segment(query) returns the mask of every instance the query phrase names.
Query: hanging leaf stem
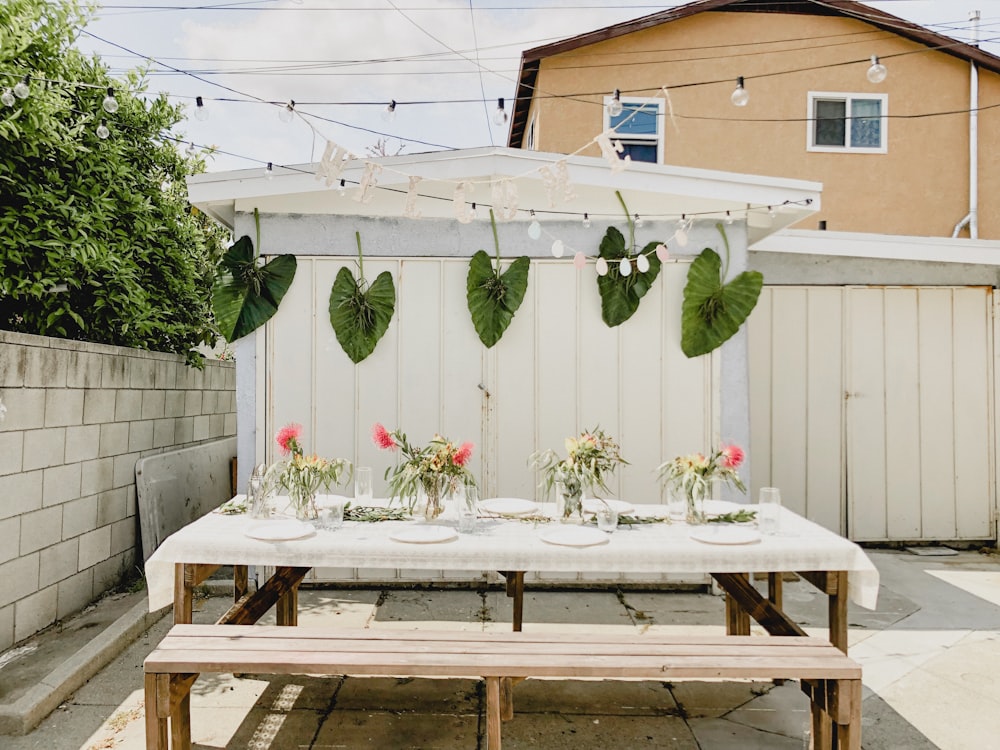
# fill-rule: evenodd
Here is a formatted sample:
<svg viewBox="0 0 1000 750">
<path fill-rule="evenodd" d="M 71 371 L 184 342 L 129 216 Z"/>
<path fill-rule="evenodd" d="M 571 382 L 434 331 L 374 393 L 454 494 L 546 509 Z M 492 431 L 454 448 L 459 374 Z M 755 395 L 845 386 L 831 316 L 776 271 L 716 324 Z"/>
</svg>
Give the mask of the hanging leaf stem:
<svg viewBox="0 0 1000 750">
<path fill-rule="evenodd" d="M 366 284 L 363 267 L 363 257 L 360 236 L 360 231 L 355 232 L 358 251 L 358 261 L 359 275 L 358 284 L 359 288 L 364 289 Z"/>
<path fill-rule="evenodd" d="M 628 250 L 628 255 L 635 249 L 634 222 L 627 206 L 620 191 L 616 190 L 615 193 L 624 211 L 628 224 L 630 236 L 630 242 Z"/>
</svg>

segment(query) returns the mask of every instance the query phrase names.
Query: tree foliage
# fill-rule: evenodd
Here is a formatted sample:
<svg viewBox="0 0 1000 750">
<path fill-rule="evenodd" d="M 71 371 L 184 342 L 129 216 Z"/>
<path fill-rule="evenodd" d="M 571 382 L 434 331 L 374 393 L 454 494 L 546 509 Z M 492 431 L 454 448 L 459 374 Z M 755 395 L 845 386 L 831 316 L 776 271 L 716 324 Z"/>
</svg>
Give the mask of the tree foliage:
<svg viewBox="0 0 1000 750">
<path fill-rule="evenodd" d="M 193 365 L 201 361 L 195 347 L 214 343 L 216 337 L 211 310 L 211 290 L 216 266 L 223 250 L 223 230 L 187 205 L 185 176 L 205 167 L 201 158 L 180 154 L 171 131 L 182 120 L 182 111 L 163 96 L 147 96 L 142 70 L 114 80 L 98 57 L 88 57 L 74 47 L 75 38 L 93 11 L 78 1 L 4 0 L 0 7 L 0 89 L 29 76 L 30 95 L 9 107 L 0 104 L 0 327 L 23 332 L 185 354 Z M 112 115 L 100 107 L 110 85 L 120 106 Z M 112 134 L 102 141 L 95 132 L 103 118 Z"/>
</svg>

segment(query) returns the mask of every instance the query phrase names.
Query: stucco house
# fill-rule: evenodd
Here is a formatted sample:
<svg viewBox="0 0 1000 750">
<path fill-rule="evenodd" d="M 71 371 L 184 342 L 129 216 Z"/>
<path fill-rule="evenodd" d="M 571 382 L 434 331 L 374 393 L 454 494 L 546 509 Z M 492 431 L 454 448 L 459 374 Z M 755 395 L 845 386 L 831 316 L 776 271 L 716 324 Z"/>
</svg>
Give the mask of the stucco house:
<svg viewBox="0 0 1000 750">
<path fill-rule="evenodd" d="M 765 291 L 749 323 L 750 401 L 754 492 L 762 485 L 780 486 L 798 511 L 859 541 L 974 541 L 997 538 L 996 294 L 1000 231 L 1000 172 L 991 168 L 1000 132 L 1000 57 L 854 1 L 759 3 L 743 0 L 702 0 L 526 51 L 523 55 L 508 144 L 518 148 L 571 153 L 597 133 L 611 131 L 631 160 L 806 179 L 823 184 L 823 207 L 813 215 L 750 245 L 749 266 L 764 273 Z M 963 33 L 975 36 L 975 18 Z"/>
</svg>

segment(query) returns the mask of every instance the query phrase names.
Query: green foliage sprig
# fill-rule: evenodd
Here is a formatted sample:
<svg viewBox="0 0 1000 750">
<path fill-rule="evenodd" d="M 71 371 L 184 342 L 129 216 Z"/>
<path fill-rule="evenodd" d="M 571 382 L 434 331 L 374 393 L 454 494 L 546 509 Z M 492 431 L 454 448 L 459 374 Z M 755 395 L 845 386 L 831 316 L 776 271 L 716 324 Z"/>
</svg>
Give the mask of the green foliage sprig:
<svg viewBox="0 0 1000 750">
<path fill-rule="evenodd" d="M 514 260 L 505 272 L 501 273 L 500 249 L 494 213 L 490 208 L 490 216 L 496 252 L 496 267 L 484 250 L 477 251 L 471 259 L 467 279 L 467 302 L 474 326 L 481 341 L 488 349 L 496 344 L 510 324 L 526 293 L 530 261 L 526 255 Z"/>
<path fill-rule="evenodd" d="M 634 223 L 620 192 L 615 191 L 625 213 L 629 231 L 629 241 L 627 245 L 621 232 L 613 226 L 609 226 L 600 244 L 599 256 L 608 261 L 608 273 L 597 276 L 598 289 L 601 297 L 602 319 L 610 327 L 618 326 L 630 318 L 637 310 L 641 299 L 649 290 L 660 272 L 661 262 L 655 251 L 660 242 L 654 241 L 649 243 L 637 254 L 635 244 Z M 649 262 L 649 269 L 643 273 L 638 270 L 637 258 L 640 253 L 646 256 Z M 623 258 L 628 258 L 632 269 L 628 276 L 621 275 L 620 264 Z"/>
</svg>

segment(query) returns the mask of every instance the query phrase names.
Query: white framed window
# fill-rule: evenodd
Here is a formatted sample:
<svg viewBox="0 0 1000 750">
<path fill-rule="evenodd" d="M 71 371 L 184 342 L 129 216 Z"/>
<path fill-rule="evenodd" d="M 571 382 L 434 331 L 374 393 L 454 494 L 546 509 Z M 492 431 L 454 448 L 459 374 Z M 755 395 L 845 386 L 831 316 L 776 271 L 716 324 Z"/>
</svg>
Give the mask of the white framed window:
<svg viewBox="0 0 1000 750">
<path fill-rule="evenodd" d="M 532 113 L 527 127 L 525 137 L 525 145 L 527 150 L 537 150 L 537 135 L 536 131 L 537 123 L 537 115 Z"/>
<path fill-rule="evenodd" d="M 615 140 L 619 140 L 624 148 L 622 156 L 629 155 L 633 161 L 662 163 L 664 142 L 663 137 L 663 98 L 621 98 L 622 110 L 621 114 L 613 117 L 609 115 L 607 107 L 613 97 L 605 97 L 603 110 L 604 124 L 603 130 L 614 129 L 616 133 Z"/>
<path fill-rule="evenodd" d="M 888 94 L 860 94 L 836 92 L 808 92 L 807 150 L 821 152 L 887 153 Z"/>
</svg>

